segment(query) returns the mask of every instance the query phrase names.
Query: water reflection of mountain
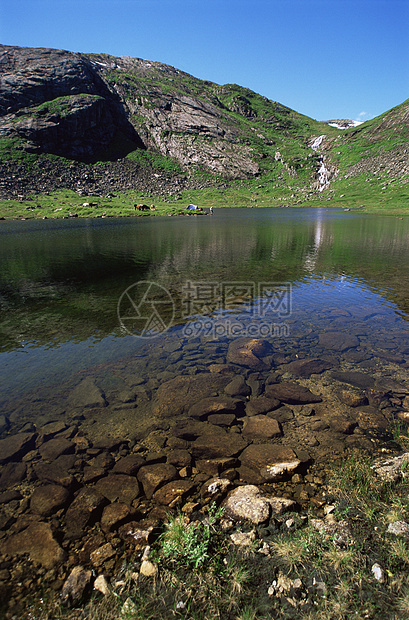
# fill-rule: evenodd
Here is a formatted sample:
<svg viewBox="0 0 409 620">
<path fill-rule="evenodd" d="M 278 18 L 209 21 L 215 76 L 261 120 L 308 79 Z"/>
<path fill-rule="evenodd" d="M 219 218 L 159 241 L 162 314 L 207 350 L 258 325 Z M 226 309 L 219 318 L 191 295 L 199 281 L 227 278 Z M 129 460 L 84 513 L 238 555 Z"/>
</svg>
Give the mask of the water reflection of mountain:
<svg viewBox="0 0 409 620">
<path fill-rule="evenodd" d="M 409 226 L 407 221 L 391 217 L 362 216 L 325 209 L 260 209 L 220 210 L 214 217 L 165 218 L 159 219 L 105 220 L 9 223 L 0 229 L 1 245 L 0 301 L 2 310 L 2 344 L 7 349 L 16 347 L 22 338 L 44 343 L 57 340 L 85 339 L 91 336 L 102 337 L 118 330 L 116 306 L 121 293 L 132 283 L 143 279 L 155 281 L 167 288 L 179 302 L 185 281 L 248 282 L 308 282 L 310 278 L 346 276 L 379 293 L 396 305 L 404 315 L 409 314 Z"/>
</svg>

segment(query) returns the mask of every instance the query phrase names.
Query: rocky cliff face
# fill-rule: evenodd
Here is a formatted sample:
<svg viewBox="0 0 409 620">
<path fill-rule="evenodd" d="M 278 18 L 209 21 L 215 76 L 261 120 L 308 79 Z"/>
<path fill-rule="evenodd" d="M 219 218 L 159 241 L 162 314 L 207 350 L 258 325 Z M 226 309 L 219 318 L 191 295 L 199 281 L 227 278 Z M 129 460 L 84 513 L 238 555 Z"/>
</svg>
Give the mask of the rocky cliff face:
<svg viewBox="0 0 409 620">
<path fill-rule="evenodd" d="M 0 66 L 1 78 L 0 101 L 0 137 L 18 139 L 19 147 L 25 151 L 39 153 L 51 153 L 74 159 L 91 160 L 98 154 L 108 150 L 116 136 L 120 135 L 124 143 L 128 142 L 128 150 L 144 146 L 128 118 L 118 95 L 109 88 L 94 69 L 90 61 L 80 55 L 58 50 L 20 48 L 0 46 Z M 125 148 L 120 148 L 116 156 L 125 155 Z"/>
</svg>

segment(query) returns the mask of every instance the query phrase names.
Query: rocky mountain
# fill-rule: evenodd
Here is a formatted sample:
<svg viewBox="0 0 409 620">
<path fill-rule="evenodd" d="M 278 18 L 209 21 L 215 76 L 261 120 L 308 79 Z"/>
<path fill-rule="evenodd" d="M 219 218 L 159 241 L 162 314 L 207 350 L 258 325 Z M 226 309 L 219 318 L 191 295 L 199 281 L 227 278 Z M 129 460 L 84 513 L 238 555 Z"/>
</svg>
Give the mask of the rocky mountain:
<svg viewBox="0 0 409 620">
<path fill-rule="evenodd" d="M 165 64 L 129 57 L 118 58 L 104 54 L 84 54 L 52 49 L 15 47 L 0 45 L 0 198 L 9 198 L 28 193 L 40 193 L 63 187 L 94 194 L 130 189 L 162 195 L 176 195 L 185 188 L 227 184 L 235 180 L 261 179 L 271 191 L 278 189 L 306 196 L 311 192 L 326 190 L 339 171 L 346 171 L 350 165 L 348 150 L 359 151 L 362 145 L 353 132 L 368 130 L 369 142 L 379 144 L 383 139 L 383 132 L 377 134 L 373 121 L 345 131 L 313 120 L 250 90 L 234 84 L 221 85 L 201 80 Z M 310 148 L 320 136 L 320 150 Z M 342 148 L 336 143 L 342 133 Z M 394 121 L 407 123 L 406 118 Z"/>
</svg>

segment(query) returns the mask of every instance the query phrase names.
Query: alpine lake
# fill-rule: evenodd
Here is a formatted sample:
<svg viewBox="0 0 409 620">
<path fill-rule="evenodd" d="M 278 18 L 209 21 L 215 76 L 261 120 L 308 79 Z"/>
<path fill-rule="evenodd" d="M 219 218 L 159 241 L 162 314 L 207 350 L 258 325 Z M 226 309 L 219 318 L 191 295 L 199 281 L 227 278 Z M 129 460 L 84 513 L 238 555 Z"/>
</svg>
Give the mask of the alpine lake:
<svg viewBox="0 0 409 620">
<path fill-rule="evenodd" d="M 36 565 L 45 582 L 62 582 L 68 566 L 90 558 L 92 536 L 119 549 L 130 536 L 129 522 L 141 535 L 170 509 L 195 507 L 221 497 L 226 490 L 243 483 L 261 486 L 275 495 L 295 500 L 300 506 L 321 505 L 322 487 L 332 463 L 352 450 L 378 455 L 398 452 L 393 430 L 409 422 L 409 218 L 369 215 L 328 208 L 216 209 L 214 214 L 167 217 L 9 221 L 0 222 L 0 543 L 3 564 L 17 556 Z M 114 556 L 104 559 L 114 569 Z"/>
</svg>

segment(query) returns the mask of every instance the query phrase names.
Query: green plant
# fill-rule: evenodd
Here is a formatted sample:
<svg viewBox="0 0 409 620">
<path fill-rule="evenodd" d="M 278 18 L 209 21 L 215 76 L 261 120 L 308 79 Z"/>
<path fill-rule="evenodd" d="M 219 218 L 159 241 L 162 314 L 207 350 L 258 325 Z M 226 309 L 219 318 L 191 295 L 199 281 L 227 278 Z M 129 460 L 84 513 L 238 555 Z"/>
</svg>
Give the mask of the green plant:
<svg viewBox="0 0 409 620">
<path fill-rule="evenodd" d="M 202 521 L 192 522 L 187 522 L 186 518 L 179 512 L 175 517 L 170 517 L 161 541 L 161 548 L 160 552 L 163 557 L 180 564 L 190 565 L 196 568 L 202 568 L 209 558 L 209 553 L 212 540 L 216 533 L 214 526 L 217 521 L 223 514 L 223 509 L 219 508 L 219 510 L 214 503 L 209 507 L 207 518 Z"/>
</svg>

